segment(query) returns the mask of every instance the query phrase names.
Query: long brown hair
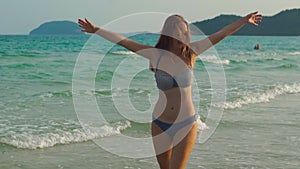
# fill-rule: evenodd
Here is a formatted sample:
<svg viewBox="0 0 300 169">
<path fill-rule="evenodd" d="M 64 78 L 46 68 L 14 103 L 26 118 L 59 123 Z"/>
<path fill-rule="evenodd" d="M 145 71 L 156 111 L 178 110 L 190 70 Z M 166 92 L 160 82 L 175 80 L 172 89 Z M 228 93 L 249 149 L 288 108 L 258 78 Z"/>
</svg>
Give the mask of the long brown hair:
<svg viewBox="0 0 300 169">
<path fill-rule="evenodd" d="M 177 47 L 178 49 L 174 54 L 181 58 L 185 63 L 187 63 L 190 68 L 193 68 L 195 62 L 196 56 L 195 52 L 191 49 L 189 45 L 190 43 L 190 33 L 189 24 L 185 21 L 183 17 L 179 15 L 173 15 L 169 17 L 168 17 L 164 24 L 162 32 L 156 45 L 154 46 L 157 48 L 170 51 L 172 47 L 175 48 L 171 45 L 175 44 L 172 42 L 177 42 L 178 46 Z M 182 42 L 182 41 L 175 38 L 167 32 L 165 30 L 174 28 L 177 24 L 182 23 L 182 22 L 186 24 L 187 28 L 187 32 L 184 33 L 187 42 Z"/>
</svg>

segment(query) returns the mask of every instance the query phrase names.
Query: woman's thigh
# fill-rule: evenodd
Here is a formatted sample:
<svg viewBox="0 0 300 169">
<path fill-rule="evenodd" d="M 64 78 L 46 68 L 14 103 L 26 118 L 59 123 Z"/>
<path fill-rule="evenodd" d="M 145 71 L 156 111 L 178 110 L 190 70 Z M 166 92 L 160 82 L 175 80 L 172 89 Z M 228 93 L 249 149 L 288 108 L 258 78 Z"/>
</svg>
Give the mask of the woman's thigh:
<svg viewBox="0 0 300 169">
<path fill-rule="evenodd" d="M 151 127 L 152 131 L 152 135 L 153 143 L 156 155 L 156 157 L 161 169 L 169 169 L 171 157 L 172 155 L 172 140 L 169 135 L 168 135 L 154 123 L 152 121 L 152 125 Z"/>
<path fill-rule="evenodd" d="M 184 168 L 188 160 L 190 153 L 191 153 L 197 138 L 198 123 L 195 121 L 194 123 L 185 127 L 178 131 L 178 132 L 174 137 L 173 144 L 174 146 L 172 150 L 172 154 L 170 162 L 170 167 L 173 169 L 180 169 Z"/>
</svg>

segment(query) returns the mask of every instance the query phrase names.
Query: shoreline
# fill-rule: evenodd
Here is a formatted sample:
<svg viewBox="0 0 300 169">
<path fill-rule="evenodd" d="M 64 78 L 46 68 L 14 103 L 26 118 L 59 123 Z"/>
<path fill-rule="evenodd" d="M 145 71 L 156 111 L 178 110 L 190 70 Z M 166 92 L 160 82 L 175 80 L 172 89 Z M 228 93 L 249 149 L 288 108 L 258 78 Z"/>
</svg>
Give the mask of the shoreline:
<svg viewBox="0 0 300 169">
<path fill-rule="evenodd" d="M 280 96 L 267 103 L 261 103 L 249 105 L 241 108 L 225 111 L 221 122 L 212 137 L 204 144 L 196 144 L 195 149 L 192 154 L 191 158 L 187 167 L 196 167 L 200 165 L 207 168 L 222 166 L 232 168 L 243 166 L 246 167 L 261 167 L 265 166 L 272 168 L 275 166 L 295 166 L 287 163 L 282 157 L 297 153 L 295 147 L 299 145 L 300 135 L 290 135 L 296 131 L 289 130 L 292 126 L 291 124 L 296 123 L 300 113 L 298 104 L 300 101 L 300 94 L 289 94 Z M 40 149 L 33 150 L 25 149 L 20 149 L 7 145 L 2 146 L 0 162 L 0 168 L 11 168 L 15 167 L 36 169 L 42 166 L 46 169 L 55 168 L 78 168 L 87 167 L 96 168 L 100 166 L 104 168 L 122 168 L 126 166 L 129 168 L 157 168 L 158 166 L 154 157 L 145 159 L 130 159 L 117 156 L 107 152 L 97 145 L 92 141 L 86 141 L 86 142 L 61 145 Z M 271 110 L 285 110 L 290 112 L 280 112 L 285 114 L 289 113 L 288 116 L 279 117 L 280 113 Z M 286 145 L 288 141 L 289 148 L 285 146 L 285 153 L 281 151 L 280 144 Z M 263 146 L 267 147 L 267 152 L 260 148 Z M 273 155 L 279 153 L 280 151 L 281 155 L 275 158 Z M 251 158 L 241 164 L 244 158 Z M 287 132 L 282 133 L 281 129 Z M 268 130 L 268 134 L 263 132 Z M 215 159 L 219 159 L 217 164 Z M 241 157 L 236 159 L 237 155 Z M 227 155 L 231 152 L 231 156 Z M 272 157 L 268 160 L 268 156 Z M 277 162 L 271 161 L 276 160 Z M 291 119 L 291 121 L 286 120 Z M 256 159 L 256 161 L 251 160 Z"/>
</svg>

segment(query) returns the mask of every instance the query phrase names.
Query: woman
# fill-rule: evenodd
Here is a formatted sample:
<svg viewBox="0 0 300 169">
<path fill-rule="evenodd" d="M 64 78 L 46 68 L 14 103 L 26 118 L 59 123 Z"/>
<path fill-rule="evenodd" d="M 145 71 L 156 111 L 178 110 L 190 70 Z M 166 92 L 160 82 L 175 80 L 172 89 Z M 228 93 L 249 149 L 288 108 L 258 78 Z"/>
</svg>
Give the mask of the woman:
<svg viewBox="0 0 300 169">
<path fill-rule="evenodd" d="M 189 156 L 196 141 L 197 129 L 197 124 L 195 116 L 195 112 L 192 100 L 192 91 L 191 87 L 193 80 L 193 70 L 195 61 L 197 56 L 226 37 L 234 33 L 248 23 L 255 25 L 262 20 L 262 16 L 255 12 L 247 15 L 232 23 L 215 33 L 202 40 L 190 42 L 190 31 L 189 26 L 182 16 L 177 15 L 173 15 L 167 18 L 165 22 L 159 39 L 157 43 L 154 47 L 138 43 L 119 34 L 102 29 L 96 26 L 86 19 L 84 20 L 79 19 L 78 22 L 83 32 L 91 33 L 95 33 L 104 38 L 112 42 L 120 45 L 148 59 L 150 63 L 152 70 L 155 74 L 155 78 L 159 89 L 159 97 L 153 112 L 152 130 L 153 142 L 157 159 L 161 169 L 181 169 L 185 167 Z"/>
</svg>

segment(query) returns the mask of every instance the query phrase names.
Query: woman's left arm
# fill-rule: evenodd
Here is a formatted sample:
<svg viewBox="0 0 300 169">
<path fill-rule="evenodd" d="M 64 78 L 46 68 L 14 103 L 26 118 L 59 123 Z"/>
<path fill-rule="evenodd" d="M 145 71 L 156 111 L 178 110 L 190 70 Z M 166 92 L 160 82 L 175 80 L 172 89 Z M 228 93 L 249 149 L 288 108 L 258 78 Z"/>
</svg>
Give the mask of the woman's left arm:
<svg viewBox="0 0 300 169">
<path fill-rule="evenodd" d="M 196 54 L 198 55 L 202 53 L 225 38 L 226 37 L 232 34 L 237 31 L 241 28 L 248 23 L 258 26 L 258 22 L 261 22 L 262 20 L 262 15 L 258 14 L 258 12 L 253 12 L 255 13 L 251 13 L 244 17 L 243 17 L 236 21 L 226 26 L 219 31 L 213 34 L 202 40 L 197 41 L 190 43 L 191 47 Z"/>
</svg>

